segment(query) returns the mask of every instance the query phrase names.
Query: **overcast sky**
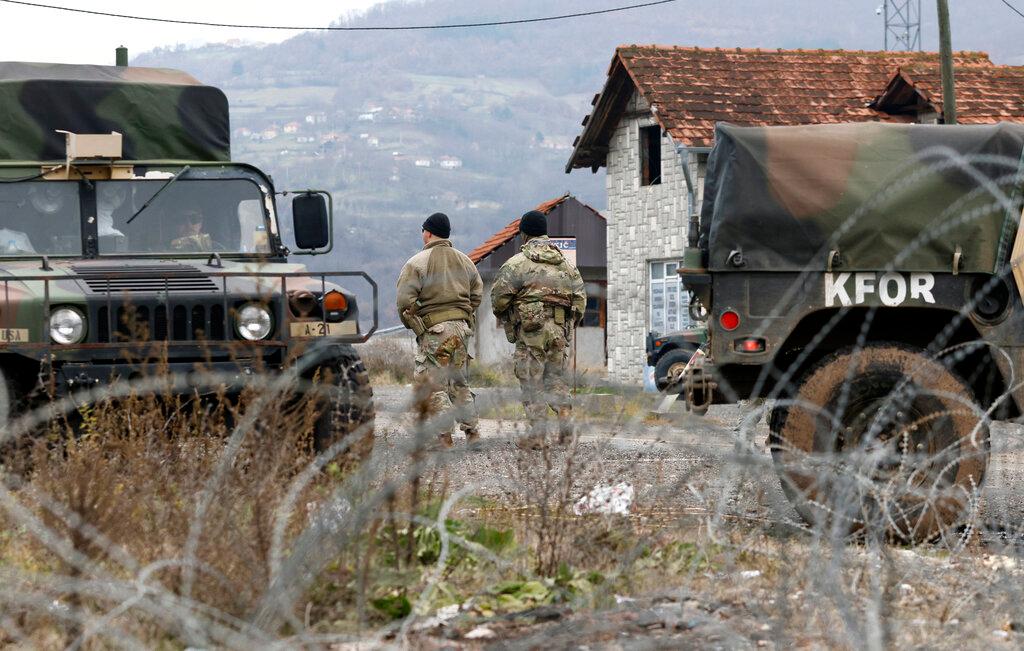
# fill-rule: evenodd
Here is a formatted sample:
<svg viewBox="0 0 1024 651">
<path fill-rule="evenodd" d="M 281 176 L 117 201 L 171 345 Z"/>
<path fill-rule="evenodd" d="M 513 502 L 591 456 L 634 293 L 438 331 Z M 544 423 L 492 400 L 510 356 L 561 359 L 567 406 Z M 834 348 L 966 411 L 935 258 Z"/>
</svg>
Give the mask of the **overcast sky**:
<svg viewBox="0 0 1024 651">
<path fill-rule="evenodd" d="M 239 30 L 153 23 L 94 16 L 0 3 L 0 24 L 4 30 L 0 42 L 0 61 L 33 61 L 114 65 L 114 48 L 125 44 L 132 56 L 157 47 L 183 43 L 190 46 L 235 39 L 263 42 L 280 42 L 300 32 L 272 30 Z M 288 0 L 284 2 L 261 0 L 175 0 L 160 3 L 119 0 L 38 0 L 49 4 L 126 14 L 228 23 L 328 25 L 345 13 L 367 9 L 381 0 Z"/>
</svg>

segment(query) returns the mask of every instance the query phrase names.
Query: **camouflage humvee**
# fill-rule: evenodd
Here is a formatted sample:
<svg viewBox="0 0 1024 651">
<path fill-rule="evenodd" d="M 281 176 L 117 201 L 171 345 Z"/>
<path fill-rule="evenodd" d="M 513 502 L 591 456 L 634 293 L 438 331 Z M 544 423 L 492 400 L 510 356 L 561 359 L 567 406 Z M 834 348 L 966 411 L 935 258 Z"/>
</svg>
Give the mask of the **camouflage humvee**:
<svg viewBox="0 0 1024 651">
<path fill-rule="evenodd" d="M 697 242 L 692 240 L 680 272 L 683 282 L 707 312 L 709 339 L 703 364 L 694 364 L 684 381 L 685 394 L 695 407 L 762 397 L 776 400 L 769 419 L 771 450 L 786 493 L 806 521 L 838 523 L 841 530 L 861 529 L 878 517 L 891 534 L 921 540 L 951 530 L 974 504 L 988 464 L 990 420 L 1018 416 L 1024 401 L 1024 277 L 1019 270 L 1024 251 L 1020 193 L 1024 171 L 1024 125 L 952 126 L 858 124 L 798 127 L 742 128 L 720 124 L 709 162 Z"/>
<path fill-rule="evenodd" d="M 228 103 L 223 93 L 179 71 L 130 67 L 0 63 L 0 106 L 4 107 L 4 129 L 0 137 L 0 408 L 4 421 L 38 401 L 104 387 L 113 381 L 145 375 L 157 363 L 185 380 L 180 392 L 213 392 L 204 378 L 212 376 L 237 388 L 258 372 L 291 369 L 301 378 L 329 383 L 322 395 L 315 437 L 319 448 L 360 426 L 365 435 L 353 447 L 359 455 L 372 445 L 372 390 L 352 343 L 366 340 L 377 325 L 376 304 L 370 331 L 362 333 L 356 296 L 334 283 L 341 276 L 357 277 L 377 288 L 363 272 L 311 272 L 287 259 L 290 254 L 324 254 L 332 248 L 332 214 L 327 193 L 308 190 L 293 195 L 293 225 L 298 251 L 290 252 L 282 242 L 274 183 L 263 171 L 230 159 Z"/>
</svg>

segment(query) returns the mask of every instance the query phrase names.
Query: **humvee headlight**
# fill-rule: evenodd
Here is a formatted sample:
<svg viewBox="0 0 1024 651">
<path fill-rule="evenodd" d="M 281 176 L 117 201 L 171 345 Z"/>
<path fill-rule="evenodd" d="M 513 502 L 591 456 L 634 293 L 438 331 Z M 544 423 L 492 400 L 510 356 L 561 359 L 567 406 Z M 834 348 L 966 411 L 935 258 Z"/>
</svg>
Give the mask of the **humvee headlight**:
<svg viewBox="0 0 1024 651">
<path fill-rule="evenodd" d="M 84 315 L 77 308 L 67 307 L 62 307 L 55 310 L 51 315 L 49 321 L 50 338 L 56 343 L 66 345 L 79 343 L 83 340 L 86 332 Z"/>
<path fill-rule="evenodd" d="M 239 309 L 236 326 L 238 334 L 244 339 L 251 341 L 263 340 L 269 336 L 272 326 L 272 316 L 266 307 L 256 304 L 248 304 Z"/>
</svg>

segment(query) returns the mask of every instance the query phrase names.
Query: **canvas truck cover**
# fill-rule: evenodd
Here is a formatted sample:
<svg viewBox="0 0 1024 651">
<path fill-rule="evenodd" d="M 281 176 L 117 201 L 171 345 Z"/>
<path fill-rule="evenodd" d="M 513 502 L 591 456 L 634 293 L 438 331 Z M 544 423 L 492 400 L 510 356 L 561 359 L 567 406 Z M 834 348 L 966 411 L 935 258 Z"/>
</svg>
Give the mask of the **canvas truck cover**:
<svg viewBox="0 0 1024 651">
<path fill-rule="evenodd" d="M 44 161 L 63 160 L 65 156 L 64 136 L 55 132 L 61 130 L 84 134 L 119 132 L 123 134 L 123 158 L 127 160 L 170 159 L 200 161 L 230 161 L 230 131 L 227 99 L 219 89 L 204 85 L 189 75 L 175 70 L 135 67 L 0 62 L 0 160 L 19 161 Z"/>
<path fill-rule="evenodd" d="M 862 123 L 787 127 L 741 127 L 718 124 L 715 146 L 708 161 L 701 218 L 701 238 L 711 271 L 796 271 L 825 269 L 832 250 L 840 252 L 832 258 L 842 270 L 952 271 L 955 251 L 961 251 L 959 272 L 994 273 L 1012 243 L 1019 215 L 1024 124 L 961 126 Z M 743 267 L 727 262 L 732 251 L 742 251 Z"/>
</svg>

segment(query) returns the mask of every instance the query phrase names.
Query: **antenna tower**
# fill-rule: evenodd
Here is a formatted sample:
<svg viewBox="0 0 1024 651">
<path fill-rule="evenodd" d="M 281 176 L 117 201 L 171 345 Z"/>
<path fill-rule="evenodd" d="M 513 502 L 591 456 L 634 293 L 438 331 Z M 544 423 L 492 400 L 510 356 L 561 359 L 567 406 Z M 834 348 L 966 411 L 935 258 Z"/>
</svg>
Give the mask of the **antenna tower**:
<svg viewBox="0 0 1024 651">
<path fill-rule="evenodd" d="M 921 51 L 921 0 L 884 0 L 885 34 L 885 50 L 908 51 Z"/>
</svg>

